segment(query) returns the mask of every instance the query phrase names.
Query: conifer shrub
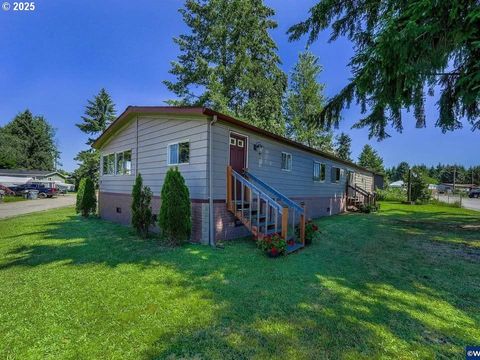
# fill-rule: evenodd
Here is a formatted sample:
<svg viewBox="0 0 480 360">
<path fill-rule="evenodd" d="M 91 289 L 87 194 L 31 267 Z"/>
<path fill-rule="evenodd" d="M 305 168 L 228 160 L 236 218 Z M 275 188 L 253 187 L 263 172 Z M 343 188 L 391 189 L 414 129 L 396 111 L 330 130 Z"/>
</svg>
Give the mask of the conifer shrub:
<svg viewBox="0 0 480 360">
<path fill-rule="evenodd" d="M 191 208 L 189 191 L 186 185 L 183 177 L 176 167 L 168 169 L 161 192 L 161 204 L 158 223 L 162 234 L 166 240 L 175 245 L 179 245 L 188 240 L 191 233 Z"/>
<path fill-rule="evenodd" d="M 76 212 L 81 214 L 82 216 L 87 217 L 91 214 L 95 214 L 96 212 L 97 201 L 96 197 L 94 184 L 91 178 L 82 178 L 80 182 L 77 194 L 76 203 Z"/>
<path fill-rule="evenodd" d="M 148 237 L 149 227 L 154 224 L 152 209 L 151 207 L 152 193 L 151 189 L 147 186 L 143 186 L 143 180 L 141 174 L 139 173 L 136 178 L 132 191 L 132 202 L 131 206 L 132 214 L 132 220 L 131 218 L 132 225 L 140 236 L 144 238 Z"/>
</svg>

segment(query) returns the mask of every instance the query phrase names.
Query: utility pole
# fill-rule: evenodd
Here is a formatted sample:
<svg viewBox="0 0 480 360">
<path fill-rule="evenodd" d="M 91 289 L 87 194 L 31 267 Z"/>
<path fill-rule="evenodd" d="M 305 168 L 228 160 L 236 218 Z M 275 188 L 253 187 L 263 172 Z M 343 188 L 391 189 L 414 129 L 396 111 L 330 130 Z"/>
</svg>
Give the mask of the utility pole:
<svg viewBox="0 0 480 360">
<path fill-rule="evenodd" d="M 411 169 L 409 169 L 408 174 L 408 182 L 407 197 L 408 203 L 411 203 Z"/>
<path fill-rule="evenodd" d="M 454 166 L 453 179 L 453 193 L 455 193 L 456 181 L 456 166 Z"/>
</svg>

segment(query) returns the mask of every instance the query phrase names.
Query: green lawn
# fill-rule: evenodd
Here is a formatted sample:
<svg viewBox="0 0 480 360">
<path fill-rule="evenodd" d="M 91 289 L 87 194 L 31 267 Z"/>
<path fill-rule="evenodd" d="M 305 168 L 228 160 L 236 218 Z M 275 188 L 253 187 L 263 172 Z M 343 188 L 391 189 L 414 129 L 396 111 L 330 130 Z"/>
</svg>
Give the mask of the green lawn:
<svg viewBox="0 0 480 360">
<path fill-rule="evenodd" d="M 1 203 L 6 203 L 22 201 L 26 201 L 26 199 L 21 196 L 4 196 L 4 197 L 0 202 Z"/>
<path fill-rule="evenodd" d="M 56 210 L 0 221 L 0 359 L 39 359 L 153 359 L 160 358 L 231 359 L 268 358 L 289 359 L 454 358 L 463 359 L 465 345 L 480 345 L 480 213 L 455 208 L 432 206 L 410 206 L 383 202 L 380 214 L 335 216 L 317 220 L 322 232 L 312 246 L 286 258 L 270 259 L 263 256 L 250 241 L 237 241 L 215 250 L 204 246 L 190 245 L 177 249 L 162 248 L 153 241 L 138 240 L 127 228 L 96 219 L 85 220 L 76 216 L 71 208 Z"/>
</svg>

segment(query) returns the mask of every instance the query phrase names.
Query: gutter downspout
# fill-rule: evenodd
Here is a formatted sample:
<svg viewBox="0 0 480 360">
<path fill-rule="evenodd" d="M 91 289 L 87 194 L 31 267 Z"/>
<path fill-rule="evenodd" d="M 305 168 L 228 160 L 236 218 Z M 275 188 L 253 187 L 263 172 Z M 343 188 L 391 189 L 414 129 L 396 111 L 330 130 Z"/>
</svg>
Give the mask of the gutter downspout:
<svg viewBox="0 0 480 360">
<path fill-rule="evenodd" d="M 213 134 L 212 127 L 217 121 L 217 115 L 213 115 L 213 119 L 208 122 L 208 135 L 209 149 L 208 153 L 209 157 L 209 172 L 208 176 L 209 182 L 209 245 L 215 248 L 215 235 L 214 212 L 213 189 Z"/>
</svg>

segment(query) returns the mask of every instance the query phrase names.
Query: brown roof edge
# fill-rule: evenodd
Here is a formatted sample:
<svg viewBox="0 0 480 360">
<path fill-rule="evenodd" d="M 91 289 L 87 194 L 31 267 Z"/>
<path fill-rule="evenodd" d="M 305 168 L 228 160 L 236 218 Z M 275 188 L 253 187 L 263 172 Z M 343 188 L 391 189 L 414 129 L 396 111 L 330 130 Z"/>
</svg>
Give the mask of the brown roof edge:
<svg viewBox="0 0 480 360">
<path fill-rule="evenodd" d="M 375 172 L 375 171 L 362 167 L 352 162 L 341 159 L 334 155 L 326 152 L 309 147 L 300 143 L 262 129 L 243 121 L 237 119 L 227 115 L 220 113 L 208 108 L 205 108 L 204 113 L 205 115 L 212 116 L 216 115 L 218 119 L 222 120 L 227 122 L 263 135 L 281 142 L 311 153 L 327 158 L 364 171 L 370 172 L 377 175 L 384 175 Z"/>
<path fill-rule="evenodd" d="M 113 135 L 118 128 L 125 124 L 132 115 L 139 114 L 174 114 L 215 116 L 219 119 L 229 123 L 263 135 L 267 137 L 300 149 L 358 169 L 380 175 L 382 175 L 349 161 L 343 160 L 329 153 L 318 150 L 262 129 L 248 123 L 218 112 L 208 108 L 198 107 L 149 106 L 128 106 L 118 118 L 110 124 L 108 128 L 98 137 L 92 145 L 93 148 L 99 149 L 111 135 Z"/>
</svg>

